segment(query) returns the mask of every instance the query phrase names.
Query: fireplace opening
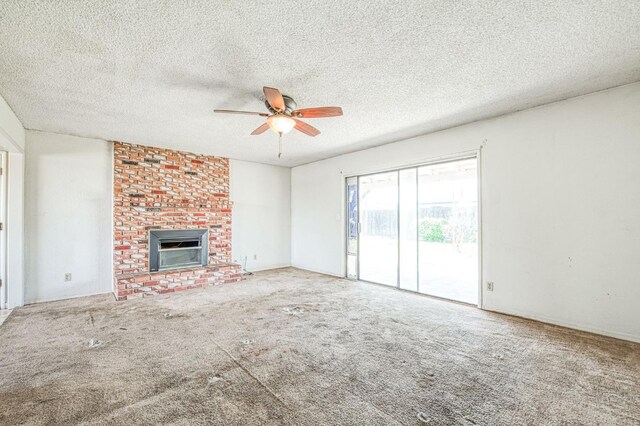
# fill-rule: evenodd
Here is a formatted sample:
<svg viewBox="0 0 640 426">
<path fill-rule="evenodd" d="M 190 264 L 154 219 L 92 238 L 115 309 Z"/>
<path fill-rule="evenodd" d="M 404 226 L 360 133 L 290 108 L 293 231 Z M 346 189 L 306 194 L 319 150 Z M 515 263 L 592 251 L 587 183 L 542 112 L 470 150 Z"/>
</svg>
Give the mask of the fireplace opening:
<svg viewBox="0 0 640 426">
<path fill-rule="evenodd" d="M 164 240 L 160 242 L 160 250 L 187 248 L 200 247 L 200 243 L 199 239 L 197 240 L 187 240 L 183 241 L 179 240 Z"/>
<path fill-rule="evenodd" d="M 151 272 L 162 270 L 182 268 L 207 265 L 208 253 L 208 230 L 169 230 L 165 231 L 157 230 L 152 230 L 149 235 L 150 249 L 149 267 Z"/>
</svg>

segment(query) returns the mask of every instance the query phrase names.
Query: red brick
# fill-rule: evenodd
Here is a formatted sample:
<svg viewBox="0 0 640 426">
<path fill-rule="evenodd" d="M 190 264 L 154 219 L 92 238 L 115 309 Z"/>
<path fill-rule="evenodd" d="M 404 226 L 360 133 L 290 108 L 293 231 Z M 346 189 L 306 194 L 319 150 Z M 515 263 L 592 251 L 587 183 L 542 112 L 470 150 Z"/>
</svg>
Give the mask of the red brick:
<svg viewBox="0 0 640 426">
<path fill-rule="evenodd" d="M 148 273 L 148 227 L 158 226 L 162 229 L 180 229 L 209 228 L 209 249 L 211 262 L 229 263 L 231 259 L 231 203 L 229 199 L 229 159 L 210 156 L 197 156 L 189 153 L 120 143 L 116 142 L 114 146 L 114 258 L 115 292 L 118 300 L 157 294 L 175 289 L 200 288 L 208 282 L 215 284 L 235 279 L 232 275 L 237 275 L 239 268 L 234 266 L 212 275 L 218 268 L 212 266 L 195 270 L 180 270 L 175 273 Z M 139 161 L 140 167 L 130 168 L 119 165 L 125 160 Z M 149 198 L 130 199 L 129 193 L 140 193 Z M 198 174 L 192 175 L 174 172 L 178 170 L 189 170 Z M 149 158 L 159 161 L 159 163 L 145 162 Z M 211 228 L 211 225 L 222 225 L 222 228 Z M 118 294 L 125 291 L 132 294 Z"/>
</svg>

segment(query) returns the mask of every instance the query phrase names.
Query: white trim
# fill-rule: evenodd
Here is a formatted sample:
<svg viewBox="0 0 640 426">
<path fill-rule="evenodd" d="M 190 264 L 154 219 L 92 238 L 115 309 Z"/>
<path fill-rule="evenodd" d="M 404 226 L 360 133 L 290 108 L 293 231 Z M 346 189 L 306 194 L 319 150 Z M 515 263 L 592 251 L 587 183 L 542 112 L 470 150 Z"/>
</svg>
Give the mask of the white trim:
<svg viewBox="0 0 640 426">
<path fill-rule="evenodd" d="M 4 310 L 0 310 L 0 326 L 6 321 L 11 314 L 13 310 L 11 309 L 2 309 Z"/>
<path fill-rule="evenodd" d="M 290 267 L 305 271 L 326 275 L 338 278 L 344 279 L 348 281 L 352 281 L 354 280 L 349 280 L 344 276 L 331 272 L 323 271 L 295 265 L 296 264 L 292 264 Z"/>
<path fill-rule="evenodd" d="M 481 309 L 487 312 L 529 320 L 535 321 L 543 325 L 548 325 L 583 332 L 593 333 L 595 338 L 610 337 L 628 341 L 640 343 L 640 336 L 633 335 L 626 333 L 613 332 L 596 327 L 584 326 L 576 323 L 565 321 L 559 321 L 548 317 L 533 314 L 523 313 L 519 311 L 504 311 L 493 309 Z M 392 290 L 397 290 L 413 294 L 419 296 L 427 297 L 444 302 L 471 307 L 476 307 L 472 304 L 466 303 L 421 293 L 414 292 L 409 290 L 398 289 L 393 286 L 369 282 L 361 280 L 351 280 L 332 273 L 324 272 L 291 265 L 297 269 L 344 279 L 350 282 L 356 283 L 371 284 Z"/>
<path fill-rule="evenodd" d="M 7 286 L 6 272 L 7 262 L 7 231 L 6 233 L 7 201 L 7 158 L 8 154 L 3 151 L 0 154 L 0 222 L 3 228 L 0 232 L 0 279 L 1 283 L 0 292 L 0 309 L 7 309 L 7 295 L 8 297 Z"/>
<path fill-rule="evenodd" d="M 478 244 L 478 302 L 477 304 L 478 308 L 483 309 L 483 295 L 484 289 L 483 282 L 484 284 L 483 273 L 483 244 L 482 231 L 483 227 L 482 214 L 482 155 L 482 146 L 477 151 L 476 157 L 477 175 L 477 204 L 478 226 L 477 234 Z"/>
<path fill-rule="evenodd" d="M 115 276 L 114 254 L 115 240 L 115 163 L 115 155 L 114 142 L 109 140 L 109 142 L 111 161 L 111 171 L 110 194 L 110 203 L 111 207 L 110 218 L 110 229 L 111 235 L 110 244 L 108 252 L 110 253 L 110 271 L 111 291 L 115 296 L 117 293 L 117 287 Z"/>
<path fill-rule="evenodd" d="M 346 207 L 347 199 L 347 179 L 350 177 L 358 177 L 356 176 L 346 176 L 342 173 L 341 186 L 341 200 L 340 217 L 342 233 L 340 240 L 340 249 L 343 254 L 341 262 L 340 275 L 335 275 L 334 273 L 330 273 L 330 275 L 337 276 L 348 279 L 347 274 L 347 229 L 348 225 L 347 220 L 347 216 L 348 212 Z M 356 184 L 358 195 L 359 197 L 359 183 L 357 180 Z M 359 245 L 357 249 L 359 257 Z M 356 267 L 356 271 L 358 271 L 358 264 Z M 325 273 L 324 271 L 319 273 Z"/>
<path fill-rule="evenodd" d="M 247 270 L 246 271 L 246 272 L 251 273 L 271 270 L 278 269 L 286 268 L 292 266 L 289 264 L 282 264 L 280 265 L 276 265 L 263 267 L 255 269 Z"/>
<path fill-rule="evenodd" d="M 1 126 L 0 127 L 0 136 L 3 136 L 6 141 L 12 146 L 10 147 L 6 147 L 8 151 L 9 149 L 10 148 L 14 148 L 10 151 L 20 153 L 24 153 L 25 149 Z"/>
<path fill-rule="evenodd" d="M 640 336 L 625 333 L 613 332 L 597 327 L 587 326 L 569 321 L 562 321 L 542 315 L 524 313 L 520 311 L 505 311 L 494 309 L 483 309 L 484 311 L 535 321 L 548 325 L 561 327 L 573 330 L 584 332 L 593 333 L 595 338 L 604 336 L 611 337 L 628 341 L 640 343 Z"/>
<path fill-rule="evenodd" d="M 6 272 L 7 284 L 6 289 L 7 293 L 6 308 L 24 306 L 25 274 L 25 208 L 24 204 L 25 190 L 25 153 L 9 152 L 7 156 L 7 168 L 5 172 L 5 177 L 7 181 L 7 214 L 6 219 L 7 259 Z"/>
<path fill-rule="evenodd" d="M 475 149 L 433 157 L 431 156 L 409 163 L 398 164 L 375 169 L 370 168 L 352 171 L 347 171 L 341 170 L 341 173 L 345 178 L 350 177 L 366 176 L 367 175 L 394 171 L 432 165 L 434 164 L 443 163 L 471 158 L 477 156 L 479 149 Z"/>
<path fill-rule="evenodd" d="M 107 292 L 103 292 L 84 294 L 76 295 L 65 297 L 46 299 L 39 299 L 30 301 L 24 304 L 25 306 L 30 305 L 45 303 L 61 301 L 66 300 L 76 299 L 80 298 L 97 296 L 102 295 L 109 295 L 114 296 L 114 294 L 111 290 Z"/>
</svg>

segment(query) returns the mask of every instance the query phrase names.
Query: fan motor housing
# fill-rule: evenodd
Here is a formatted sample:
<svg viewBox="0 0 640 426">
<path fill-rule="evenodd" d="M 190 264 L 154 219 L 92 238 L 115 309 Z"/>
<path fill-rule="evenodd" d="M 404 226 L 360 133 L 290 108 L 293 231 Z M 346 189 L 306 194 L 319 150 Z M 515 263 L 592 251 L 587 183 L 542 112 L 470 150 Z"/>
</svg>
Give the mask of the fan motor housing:
<svg viewBox="0 0 640 426">
<path fill-rule="evenodd" d="M 293 111 L 297 109 L 297 105 L 295 101 L 290 97 L 285 95 L 282 95 L 285 105 L 285 114 L 290 115 Z M 265 100 L 265 104 L 268 110 L 273 114 L 277 113 L 277 111 L 271 107 L 267 100 Z"/>
</svg>

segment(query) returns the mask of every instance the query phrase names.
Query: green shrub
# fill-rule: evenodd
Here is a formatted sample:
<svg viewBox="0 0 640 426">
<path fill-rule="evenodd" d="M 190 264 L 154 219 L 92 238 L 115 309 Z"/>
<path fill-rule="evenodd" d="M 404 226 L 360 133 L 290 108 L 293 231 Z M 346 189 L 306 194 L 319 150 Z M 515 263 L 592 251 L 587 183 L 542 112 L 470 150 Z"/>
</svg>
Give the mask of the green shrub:
<svg viewBox="0 0 640 426">
<path fill-rule="evenodd" d="M 443 228 L 443 224 L 441 221 L 431 220 L 427 219 L 422 221 L 419 226 L 419 236 L 420 240 L 430 242 L 437 242 L 441 243 L 446 242 L 446 237 Z"/>
</svg>

